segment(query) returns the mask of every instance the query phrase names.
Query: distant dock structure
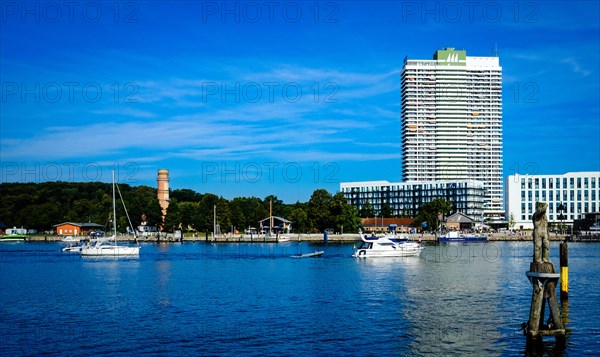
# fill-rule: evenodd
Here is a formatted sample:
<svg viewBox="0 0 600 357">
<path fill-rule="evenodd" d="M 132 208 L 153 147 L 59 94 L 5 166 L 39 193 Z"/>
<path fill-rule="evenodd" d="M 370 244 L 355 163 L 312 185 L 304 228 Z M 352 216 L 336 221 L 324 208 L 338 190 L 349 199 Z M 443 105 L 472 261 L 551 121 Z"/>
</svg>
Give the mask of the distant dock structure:
<svg viewBox="0 0 600 357">
<path fill-rule="evenodd" d="M 169 195 L 169 169 L 158 169 L 157 186 L 157 197 L 161 208 L 162 214 L 162 220 L 164 221 L 166 215 L 170 200 Z"/>
</svg>

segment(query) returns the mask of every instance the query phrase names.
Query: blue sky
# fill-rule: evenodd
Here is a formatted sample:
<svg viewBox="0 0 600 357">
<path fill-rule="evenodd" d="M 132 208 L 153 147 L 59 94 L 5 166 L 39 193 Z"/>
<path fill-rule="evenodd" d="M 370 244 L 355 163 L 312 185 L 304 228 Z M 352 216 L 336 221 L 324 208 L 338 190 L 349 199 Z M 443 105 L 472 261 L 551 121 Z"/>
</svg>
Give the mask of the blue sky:
<svg viewBox="0 0 600 357">
<path fill-rule="evenodd" d="M 404 58 L 431 59 L 435 50 L 445 47 L 464 48 L 469 56 L 489 56 L 496 45 L 503 70 L 504 175 L 600 170 L 599 9 L 597 1 L 499 2 L 344 1 L 340 2 L 132 1 L 24 2 L 2 0 L 0 11 L 0 138 L 1 182 L 62 180 L 67 181 L 110 181 L 110 168 L 117 168 L 120 182 L 156 186 L 156 170 L 167 167 L 171 173 L 171 187 L 214 193 L 226 197 L 275 195 L 287 202 L 306 201 L 317 187 L 336 192 L 341 181 L 380 180 L 401 181 L 399 74 Z"/>
</svg>

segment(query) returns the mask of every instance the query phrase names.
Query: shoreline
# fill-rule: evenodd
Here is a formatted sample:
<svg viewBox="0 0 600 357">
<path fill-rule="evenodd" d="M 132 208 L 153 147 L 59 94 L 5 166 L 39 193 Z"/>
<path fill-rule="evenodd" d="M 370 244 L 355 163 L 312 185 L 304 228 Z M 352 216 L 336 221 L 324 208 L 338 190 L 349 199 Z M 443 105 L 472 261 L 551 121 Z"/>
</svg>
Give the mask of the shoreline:
<svg viewBox="0 0 600 357">
<path fill-rule="evenodd" d="M 286 235 L 290 241 L 278 242 L 276 237 L 271 237 L 227 234 L 219 236 L 214 240 L 212 236 L 200 235 L 185 236 L 183 239 L 175 239 L 171 234 L 166 237 L 138 237 L 138 242 L 159 243 L 194 242 L 221 243 L 273 243 L 300 242 L 323 242 L 323 234 L 296 234 Z M 487 234 L 488 242 L 505 241 L 525 242 L 533 240 L 532 235 L 528 232 L 524 235 L 509 235 L 502 233 Z M 335 243 L 345 243 L 360 242 L 361 240 L 357 233 L 351 234 L 336 234 L 328 235 L 328 242 Z M 26 238 L 26 242 L 59 242 L 65 237 L 53 235 L 33 235 Z M 420 240 L 423 242 L 436 242 L 436 236 L 431 234 L 410 234 L 409 239 L 416 241 Z M 565 241 L 569 235 L 550 234 L 550 241 Z M 600 237 L 596 238 L 587 238 L 572 240 L 568 242 L 600 242 Z M 128 236 L 124 235 L 117 238 L 118 241 L 129 242 L 134 242 L 133 236 Z"/>
</svg>

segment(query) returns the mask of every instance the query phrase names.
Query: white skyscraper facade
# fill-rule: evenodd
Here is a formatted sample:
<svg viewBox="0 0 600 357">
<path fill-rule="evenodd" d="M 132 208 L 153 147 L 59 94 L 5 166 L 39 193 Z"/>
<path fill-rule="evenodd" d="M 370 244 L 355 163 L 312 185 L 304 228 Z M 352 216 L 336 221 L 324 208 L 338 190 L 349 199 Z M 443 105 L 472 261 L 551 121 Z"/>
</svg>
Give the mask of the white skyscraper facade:
<svg viewBox="0 0 600 357">
<path fill-rule="evenodd" d="M 448 181 L 471 180 L 483 182 L 486 192 L 484 206 L 485 215 L 493 220 L 498 220 L 504 217 L 502 154 L 502 100 L 501 96 L 502 72 L 498 57 L 471 57 L 466 55 L 466 51 L 447 48 L 435 52 L 433 60 L 413 60 L 405 59 L 401 75 L 402 174 L 403 181 Z"/>
</svg>

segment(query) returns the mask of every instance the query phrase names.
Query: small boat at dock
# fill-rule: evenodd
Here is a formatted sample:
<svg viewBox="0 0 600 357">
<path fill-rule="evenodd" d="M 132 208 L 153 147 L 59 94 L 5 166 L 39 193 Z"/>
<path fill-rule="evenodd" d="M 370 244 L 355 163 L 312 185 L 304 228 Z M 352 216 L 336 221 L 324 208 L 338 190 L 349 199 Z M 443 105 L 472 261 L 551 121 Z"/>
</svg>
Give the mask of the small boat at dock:
<svg viewBox="0 0 600 357">
<path fill-rule="evenodd" d="M 281 243 L 284 242 L 290 242 L 290 238 L 291 237 L 282 235 L 277 237 L 277 242 Z"/>
<path fill-rule="evenodd" d="M 65 237 L 60 240 L 61 242 L 74 243 L 78 243 L 80 242 L 80 238 L 78 237 L 68 236 L 66 237 Z"/>
<path fill-rule="evenodd" d="M 458 232 L 447 232 L 446 234 L 439 237 L 438 240 L 441 243 L 464 242 L 487 242 L 487 236 L 478 234 L 465 234 Z"/>
<path fill-rule="evenodd" d="M 26 236 L 22 234 L 18 234 L 14 233 L 16 234 L 3 235 L 5 236 L 0 237 L 0 242 L 7 243 L 15 243 L 24 242 L 27 237 L 28 236 Z"/>
</svg>

